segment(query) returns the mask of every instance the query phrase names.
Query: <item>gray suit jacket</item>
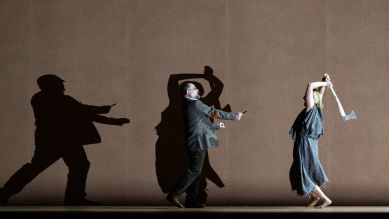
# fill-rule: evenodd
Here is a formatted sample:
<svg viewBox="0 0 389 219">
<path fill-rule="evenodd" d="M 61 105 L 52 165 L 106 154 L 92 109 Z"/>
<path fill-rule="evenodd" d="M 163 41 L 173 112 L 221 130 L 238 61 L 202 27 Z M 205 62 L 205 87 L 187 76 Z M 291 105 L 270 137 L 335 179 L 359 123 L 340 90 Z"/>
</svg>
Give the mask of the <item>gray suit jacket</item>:
<svg viewBox="0 0 389 219">
<path fill-rule="evenodd" d="M 236 120 L 236 113 L 222 111 L 217 109 L 213 106 L 209 106 L 205 104 L 200 100 L 195 100 L 184 98 L 184 110 L 183 114 L 184 116 L 186 133 L 187 145 L 188 149 L 192 151 L 199 150 L 204 150 L 204 149 L 218 146 L 218 140 L 215 131 L 216 130 L 220 129 L 219 124 L 212 123 L 211 118 L 216 117 L 220 119 L 229 120 Z"/>
</svg>

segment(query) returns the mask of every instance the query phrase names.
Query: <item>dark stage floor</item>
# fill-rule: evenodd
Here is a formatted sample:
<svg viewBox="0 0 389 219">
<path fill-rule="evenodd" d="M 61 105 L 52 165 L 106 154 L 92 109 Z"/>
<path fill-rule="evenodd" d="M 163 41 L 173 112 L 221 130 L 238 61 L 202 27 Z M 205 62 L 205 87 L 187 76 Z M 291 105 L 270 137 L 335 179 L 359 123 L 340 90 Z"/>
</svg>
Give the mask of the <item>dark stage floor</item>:
<svg viewBox="0 0 389 219">
<path fill-rule="evenodd" d="M 299 218 L 326 218 L 330 217 L 349 218 L 361 217 L 366 218 L 389 218 L 389 206 L 331 206 L 324 209 L 317 209 L 304 207 L 272 206 L 243 207 L 231 206 L 212 206 L 201 209 L 179 209 L 174 207 L 170 207 L 163 206 L 159 207 L 155 206 L 103 206 L 89 207 L 46 206 L 0 206 L 0 219 L 11 218 L 69 218 L 82 217 L 86 216 L 96 218 L 156 218 L 163 219 L 167 218 L 171 219 L 176 218 L 184 219 L 193 218 L 210 218 L 214 219 L 219 218 L 267 218 L 291 216 L 295 216 Z"/>
</svg>

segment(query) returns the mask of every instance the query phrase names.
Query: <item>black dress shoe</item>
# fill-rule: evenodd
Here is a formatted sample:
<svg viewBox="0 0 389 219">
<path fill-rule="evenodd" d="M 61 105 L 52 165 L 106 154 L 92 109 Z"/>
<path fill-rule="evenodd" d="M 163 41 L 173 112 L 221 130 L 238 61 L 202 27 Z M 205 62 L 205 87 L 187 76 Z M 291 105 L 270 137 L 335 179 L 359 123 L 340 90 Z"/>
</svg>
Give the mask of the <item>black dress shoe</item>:
<svg viewBox="0 0 389 219">
<path fill-rule="evenodd" d="M 171 203 L 178 207 L 179 208 L 184 208 L 183 204 L 181 203 L 180 202 L 178 198 L 179 197 L 174 196 L 170 194 L 167 196 L 166 195 L 166 200 Z"/>
<path fill-rule="evenodd" d="M 90 201 L 84 198 L 80 199 L 66 199 L 65 197 L 64 205 L 69 206 L 98 206 L 102 205 L 101 203 Z"/>
</svg>

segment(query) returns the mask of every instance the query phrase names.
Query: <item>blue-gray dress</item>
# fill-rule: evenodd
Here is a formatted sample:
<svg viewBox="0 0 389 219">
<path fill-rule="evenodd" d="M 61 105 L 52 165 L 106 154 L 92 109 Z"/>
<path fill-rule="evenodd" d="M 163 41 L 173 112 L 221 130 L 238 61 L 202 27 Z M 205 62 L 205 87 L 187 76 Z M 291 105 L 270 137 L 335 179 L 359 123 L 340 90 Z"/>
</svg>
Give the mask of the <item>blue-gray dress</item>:
<svg viewBox="0 0 389 219">
<path fill-rule="evenodd" d="M 304 109 L 297 117 L 289 133 L 294 142 L 293 155 L 293 162 L 289 174 L 292 191 L 296 190 L 298 195 L 305 196 L 315 188 L 315 186 L 321 186 L 326 183 L 328 179 L 323 169 L 319 159 L 318 148 L 318 140 L 323 133 L 324 135 L 322 110 L 315 105 L 306 113 Z"/>
</svg>

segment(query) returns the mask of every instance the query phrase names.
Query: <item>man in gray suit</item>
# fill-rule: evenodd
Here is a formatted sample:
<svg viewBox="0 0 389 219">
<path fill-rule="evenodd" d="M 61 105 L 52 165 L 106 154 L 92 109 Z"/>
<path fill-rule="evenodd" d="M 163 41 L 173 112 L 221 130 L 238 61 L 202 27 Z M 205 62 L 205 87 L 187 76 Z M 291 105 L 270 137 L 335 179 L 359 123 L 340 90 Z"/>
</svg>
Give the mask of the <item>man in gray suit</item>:
<svg viewBox="0 0 389 219">
<path fill-rule="evenodd" d="M 210 118 L 217 118 L 227 120 L 240 120 L 243 114 L 240 112 L 235 113 L 219 110 L 205 104 L 200 100 L 199 91 L 193 83 L 186 83 L 181 87 L 184 98 L 184 104 L 183 111 L 185 123 L 185 129 L 188 155 L 190 164 L 187 170 L 166 198 L 168 201 L 180 208 L 184 208 L 184 205 L 178 200 L 185 191 L 187 194 L 185 203 L 185 207 L 190 208 L 202 208 L 204 206 L 198 202 L 197 198 L 201 172 L 207 148 L 210 148 L 218 146 L 218 140 L 215 131 L 221 128 L 225 128 L 224 123 L 213 123 Z"/>
</svg>

